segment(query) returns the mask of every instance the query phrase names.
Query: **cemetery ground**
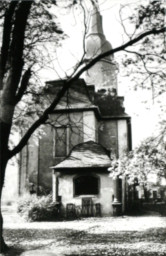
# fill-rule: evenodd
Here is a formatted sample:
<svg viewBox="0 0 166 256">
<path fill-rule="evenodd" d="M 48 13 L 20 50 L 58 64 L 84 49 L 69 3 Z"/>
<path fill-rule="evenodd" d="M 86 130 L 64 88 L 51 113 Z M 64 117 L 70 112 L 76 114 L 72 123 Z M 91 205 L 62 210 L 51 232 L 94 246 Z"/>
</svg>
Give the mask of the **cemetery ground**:
<svg viewBox="0 0 166 256">
<path fill-rule="evenodd" d="M 98 256 L 107 255 L 116 256 L 118 255 L 147 256 L 166 255 L 166 218 L 158 215 L 152 216 L 128 216 L 114 217 L 92 218 L 87 218 L 79 220 L 56 222 L 26 222 L 17 215 L 14 209 L 13 210 L 9 207 L 3 208 L 4 218 L 4 237 L 11 249 L 5 254 L 0 254 L 7 256 L 15 256 L 19 255 L 26 256 L 38 256 L 68 255 L 77 256 L 75 255 L 88 256 L 93 255 Z"/>
</svg>

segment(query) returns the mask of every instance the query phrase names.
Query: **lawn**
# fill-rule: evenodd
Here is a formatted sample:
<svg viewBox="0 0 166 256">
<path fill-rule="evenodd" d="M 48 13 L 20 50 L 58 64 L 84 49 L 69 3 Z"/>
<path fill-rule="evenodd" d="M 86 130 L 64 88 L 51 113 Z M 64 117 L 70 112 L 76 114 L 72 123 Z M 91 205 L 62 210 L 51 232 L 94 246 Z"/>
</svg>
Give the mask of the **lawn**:
<svg viewBox="0 0 166 256">
<path fill-rule="evenodd" d="M 5 219 L 5 230 L 4 235 L 6 240 L 11 248 L 9 252 L 5 254 L 6 256 L 29 255 L 39 256 L 50 255 L 70 255 L 74 256 L 78 255 L 87 256 L 93 255 L 98 256 L 104 255 L 119 256 L 117 255 L 147 256 L 166 255 L 166 217 L 153 216 L 135 217 L 129 217 L 125 216 L 115 218 L 111 217 L 105 218 L 92 218 L 75 221 L 53 222 L 27 223 L 16 217 L 15 217 L 14 221 Z"/>
</svg>

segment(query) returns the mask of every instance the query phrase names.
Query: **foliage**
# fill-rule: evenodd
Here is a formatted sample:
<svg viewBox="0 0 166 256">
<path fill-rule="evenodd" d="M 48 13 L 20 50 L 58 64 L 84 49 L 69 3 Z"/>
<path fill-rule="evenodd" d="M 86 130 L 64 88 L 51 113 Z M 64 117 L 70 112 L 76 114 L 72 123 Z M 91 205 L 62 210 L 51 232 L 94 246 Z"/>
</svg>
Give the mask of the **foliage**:
<svg viewBox="0 0 166 256">
<path fill-rule="evenodd" d="M 19 200 L 18 205 L 18 213 L 22 216 L 27 220 L 32 221 L 46 221 L 57 220 L 59 216 L 59 212 L 58 205 L 57 203 L 53 203 L 50 195 L 48 196 L 44 196 L 38 197 L 35 195 L 29 195 L 24 197 Z"/>
<path fill-rule="evenodd" d="M 38 118 L 41 114 L 43 109 L 48 108 L 48 102 L 46 103 L 43 99 L 43 88 L 44 84 L 40 81 L 40 75 L 44 68 L 48 69 L 52 69 L 52 62 L 56 55 L 56 49 L 60 46 L 62 42 L 66 37 L 61 28 L 56 15 L 56 5 L 54 1 L 51 0 L 47 1 L 33 1 L 32 7 L 28 18 L 27 23 L 25 34 L 24 46 L 23 57 L 24 64 L 22 74 L 22 79 L 27 70 L 31 68 L 31 74 L 30 74 L 28 83 L 26 87 L 23 92 L 21 101 L 17 105 L 15 109 L 12 128 L 12 132 L 19 131 L 21 126 L 23 130 L 27 129 L 33 123 L 34 119 Z M 52 55 L 52 51 L 54 51 L 54 56 Z M 21 82 L 18 91 L 21 86 Z"/>
<path fill-rule="evenodd" d="M 97 106 L 99 106 L 101 113 L 106 116 L 107 115 L 120 115 L 124 113 L 124 108 L 119 97 L 117 97 L 116 92 L 112 92 L 112 94 L 109 90 L 107 94 L 105 89 L 102 89 L 95 93 L 94 102 Z"/>
<path fill-rule="evenodd" d="M 146 140 L 139 146 L 139 147 L 125 155 L 119 159 L 113 159 L 112 164 L 112 165 L 109 169 L 110 173 L 111 172 L 110 176 L 114 178 L 117 176 L 121 177 L 125 175 L 127 177 L 129 184 L 133 184 L 137 181 L 141 184 L 147 185 L 148 181 L 148 176 L 151 174 L 155 174 L 158 178 L 165 177 L 166 177 L 166 154 L 165 147 L 164 149 L 160 143 L 157 147 L 154 138 L 150 138 Z"/>
<path fill-rule="evenodd" d="M 125 53 L 122 62 L 123 75 L 127 76 L 130 80 L 130 88 L 133 90 L 142 89 L 142 93 L 145 91 L 146 99 L 143 103 L 147 103 L 149 98 L 151 102 L 156 103 L 155 105 L 158 109 L 160 116 L 158 114 L 158 118 L 160 121 L 160 134 L 146 140 L 137 148 L 135 150 L 124 156 L 118 161 L 114 160 L 114 166 L 111 170 L 113 176 L 119 173 L 121 175 L 126 174 L 130 183 L 133 183 L 137 179 L 145 185 L 147 182 L 148 174 L 154 173 L 158 175 L 159 180 L 161 176 L 166 176 L 166 163 L 165 158 L 166 154 L 163 143 L 164 141 L 166 124 L 165 121 L 165 115 L 166 107 L 165 103 L 166 83 L 166 49 L 165 32 L 158 35 L 151 35 L 143 39 L 140 43 L 125 50 Z M 164 2 L 156 0 L 158 1 L 150 1 L 136 7 L 128 18 L 128 23 L 133 26 L 133 34 L 131 34 L 125 30 L 128 37 L 132 37 L 136 34 L 146 30 L 159 28 L 164 26 L 166 9 Z M 123 167 L 125 171 L 122 171 Z"/>
<path fill-rule="evenodd" d="M 141 44 L 139 44 L 135 47 L 132 47 L 126 50 L 125 49 L 125 54 L 122 60 L 122 66 L 125 67 L 125 75 L 130 77 L 131 85 L 136 89 L 140 87 L 144 89 L 152 90 L 152 95 L 154 100 L 155 98 L 166 92 L 165 86 L 166 76 L 166 48 L 165 33 L 158 35 L 151 35 L 142 40 Z M 163 1 L 153 1 L 136 7 L 131 16 L 128 17 L 128 22 L 133 25 L 133 31 L 134 31 L 132 35 L 128 32 L 126 32 L 127 36 L 132 36 L 136 33 L 141 33 L 141 31 L 145 31 L 151 29 L 155 29 L 164 26 L 165 22 L 165 17 L 166 9 Z"/>
</svg>

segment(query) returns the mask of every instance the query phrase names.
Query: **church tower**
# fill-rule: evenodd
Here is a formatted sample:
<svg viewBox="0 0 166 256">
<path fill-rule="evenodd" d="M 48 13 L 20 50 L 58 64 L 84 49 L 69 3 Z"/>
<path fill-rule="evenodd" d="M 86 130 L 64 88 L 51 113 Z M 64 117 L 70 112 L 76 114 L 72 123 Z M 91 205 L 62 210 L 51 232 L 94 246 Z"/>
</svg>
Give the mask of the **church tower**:
<svg viewBox="0 0 166 256">
<path fill-rule="evenodd" d="M 88 70 L 86 72 L 85 76 L 85 80 L 87 84 L 94 84 L 95 86 L 95 90 L 106 89 L 114 92 L 117 91 L 117 71 L 118 71 L 116 62 L 114 61 L 114 57 L 113 55 L 105 57 L 98 62 L 92 67 Z M 93 7 L 91 12 L 90 23 L 88 34 L 85 42 L 86 52 L 85 61 L 89 61 L 100 54 L 103 53 L 112 49 L 111 43 L 107 41 L 103 31 L 102 18 L 99 11 L 99 7 L 98 7 L 97 3 L 93 3 Z"/>
</svg>

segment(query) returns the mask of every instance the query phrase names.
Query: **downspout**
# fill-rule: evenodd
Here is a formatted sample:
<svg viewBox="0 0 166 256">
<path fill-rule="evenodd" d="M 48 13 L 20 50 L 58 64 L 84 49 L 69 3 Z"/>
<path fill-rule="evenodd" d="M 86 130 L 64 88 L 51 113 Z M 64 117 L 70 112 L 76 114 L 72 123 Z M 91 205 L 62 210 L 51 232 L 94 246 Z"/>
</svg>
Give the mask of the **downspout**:
<svg viewBox="0 0 166 256">
<path fill-rule="evenodd" d="M 131 122 L 131 118 L 130 118 L 128 119 L 127 120 L 128 137 L 128 151 L 131 151 L 132 149 L 132 133 Z"/>
</svg>

